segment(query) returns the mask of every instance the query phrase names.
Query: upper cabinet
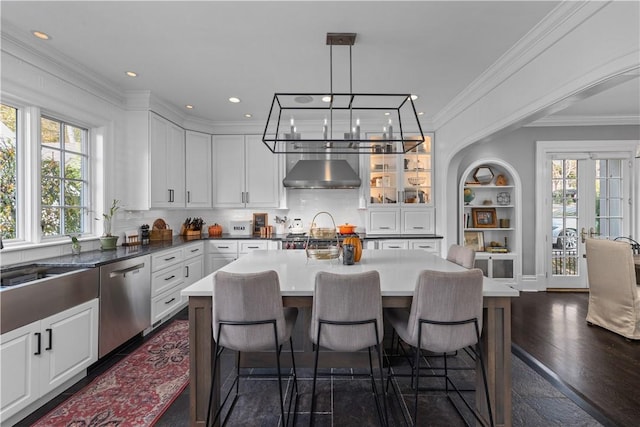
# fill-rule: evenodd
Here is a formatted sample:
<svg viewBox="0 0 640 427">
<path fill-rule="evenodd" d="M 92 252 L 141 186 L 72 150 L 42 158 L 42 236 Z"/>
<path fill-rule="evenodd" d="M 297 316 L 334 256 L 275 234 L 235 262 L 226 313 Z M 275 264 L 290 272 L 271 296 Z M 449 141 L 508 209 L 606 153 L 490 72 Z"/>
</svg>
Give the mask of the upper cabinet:
<svg viewBox="0 0 640 427">
<path fill-rule="evenodd" d="M 271 153 L 263 143 L 259 135 L 214 135 L 213 140 L 213 172 L 214 176 L 213 195 L 213 206 L 229 208 L 275 208 L 279 207 L 280 201 L 281 176 L 279 165 L 279 156 Z"/>
<path fill-rule="evenodd" d="M 362 190 L 368 209 L 366 218 L 367 224 L 367 232 L 373 234 L 431 234 L 435 232 L 435 221 L 433 203 L 433 174 L 432 135 L 426 134 L 424 143 L 417 145 L 410 141 L 406 142 L 411 149 L 403 154 L 389 154 L 394 148 L 387 143 L 373 144 L 372 152 L 362 156 L 362 176 L 366 177 Z M 370 140 L 380 139 L 379 135 L 371 135 Z"/>
<path fill-rule="evenodd" d="M 185 161 L 186 167 L 185 175 L 186 179 L 186 208 L 210 208 L 212 205 L 212 171 L 211 164 L 212 148 L 211 135 L 203 133 L 191 131 L 186 131 L 186 138 L 185 149 L 186 157 Z"/>
<path fill-rule="evenodd" d="M 404 154 L 387 154 L 387 151 L 393 151 L 390 144 L 381 143 L 373 146 L 372 153 L 367 155 L 368 161 L 362 163 L 369 166 L 366 171 L 367 181 L 364 185 L 368 188 L 366 202 L 371 207 L 378 207 L 382 205 L 409 206 L 432 206 L 433 202 L 432 165 L 432 140 L 431 135 L 425 135 L 425 142 L 414 147 Z M 374 135 L 369 137 L 372 141 L 381 137 Z M 406 142 L 410 147 L 412 142 Z"/>
<path fill-rule="evenodd" d="M 118 189 L 116 196 L 128 210 L 147 210 L 151 208 L 184 208 L 186 199 L 185 180 L 185 131 L 180 127 L 158 115 L 149 111 L 129 111 L 127 115 L 125 141 L 117 148 L 122 157 L 116 166 L 116 173 L 123 173 L 126 178 L 122 180 L 123 185 Z"/>
<path fill-rule="evenodd" d="M 149 148 L 150 170 L 151 179 L 150 184 L 150 207 L 155 208 L 169 208 L 173 207 L 184 208 L 186 199 L 185 182 L 185 132 L 182 128 L 154 113 L 150 113 Z"/>
</svg>

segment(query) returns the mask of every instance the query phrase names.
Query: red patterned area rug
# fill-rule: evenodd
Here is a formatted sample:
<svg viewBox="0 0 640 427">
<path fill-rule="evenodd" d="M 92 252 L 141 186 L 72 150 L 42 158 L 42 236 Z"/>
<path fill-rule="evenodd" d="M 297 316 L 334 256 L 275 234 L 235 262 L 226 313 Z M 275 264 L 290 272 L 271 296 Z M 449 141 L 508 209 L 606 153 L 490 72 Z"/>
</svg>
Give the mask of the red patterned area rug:
<svg viewBox="0 0 640 427">
<path fill-rule="evenodd" d="M 188 384 L 189 370 L 188 321 L 175 320 L 134 352 L 99 376 L 77 393 L 36 422 L 34 426 L 42 427 L 61 426 L 72 427 L 95 426 L 129 426 L 133 427 L 152 426 L 185 388 Z"/>
</svg>

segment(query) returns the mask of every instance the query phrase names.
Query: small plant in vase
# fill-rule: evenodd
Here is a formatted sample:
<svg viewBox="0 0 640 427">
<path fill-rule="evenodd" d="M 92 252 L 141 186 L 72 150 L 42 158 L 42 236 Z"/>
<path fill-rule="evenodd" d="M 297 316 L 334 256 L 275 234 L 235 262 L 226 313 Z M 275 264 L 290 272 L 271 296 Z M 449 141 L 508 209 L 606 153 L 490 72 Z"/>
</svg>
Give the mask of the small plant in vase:
<svg viewBox="0 0 640 427">
<path fill-rule="evenodd" d="M 72 242 L 71 247 L 71 251 L 73 255 L 77 255 L 80 254 L 81 248 L 81 246 L 77 236 L 74 236 L 70 235 L 69 237 L 70 237 Z"/>
<path fill-rule="evenodd" d="M 114 199 L 108 213 L 102 213 L 103 227 L 103 234 L 100 238 L 101 246 L 101 250 L 112 250 L 116 249 L 116 244 L 119 236 L 113 236 L 111 233 L 112 220 L 117 211 L 120 209 L 119 200 Z M 96 220 L 100 220 L 100 218 L 96 218 Z"/>
</svg>

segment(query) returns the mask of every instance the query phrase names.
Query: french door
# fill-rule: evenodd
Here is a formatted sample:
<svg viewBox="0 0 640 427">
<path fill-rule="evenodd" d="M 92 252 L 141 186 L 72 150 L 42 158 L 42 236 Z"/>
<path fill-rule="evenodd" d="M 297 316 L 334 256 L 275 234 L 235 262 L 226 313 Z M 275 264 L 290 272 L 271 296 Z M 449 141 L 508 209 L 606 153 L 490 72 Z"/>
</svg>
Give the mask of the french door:
<svg viewBox="0 0 640 427">
<path fill-rule="evenodd" d="M 545 236 L 544 251 L 544 265 L 547 288 L 584 288 L 588 287 L 584 240 L 589 237 L 612 239 L 619 236 L 630 235 L 631 190 L 633 161 L 631 152 L 624 150 L 611 152 L 611 145 L 605 144 L 601 147 L 590 147 L 589 152 L 558 152 L 548 151 L 545 155 L 545 181 L 543 189 L 545 210 L 544 217 Z"/>
</svg>

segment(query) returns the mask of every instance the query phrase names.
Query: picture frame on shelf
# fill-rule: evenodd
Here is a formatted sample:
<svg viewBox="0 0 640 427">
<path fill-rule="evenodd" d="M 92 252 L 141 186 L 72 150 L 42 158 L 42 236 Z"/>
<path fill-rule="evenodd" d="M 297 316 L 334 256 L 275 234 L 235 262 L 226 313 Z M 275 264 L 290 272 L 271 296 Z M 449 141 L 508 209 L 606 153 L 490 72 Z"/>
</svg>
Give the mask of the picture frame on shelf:
<svg viewBox="0 0 640 427">
<path fill-rule="evenodd" d="M 473 228 L 497 228 L 498 224 L 497 216 L 495 208 L 472 208 L 472 214 Z"/>
<path fill-rule="evenodd" d="M 477 252 L 484 252 L 484 233 L 481 231 L 464 231 L 464 239 L 463 246 L 471 248 Z"/>
</svg>

